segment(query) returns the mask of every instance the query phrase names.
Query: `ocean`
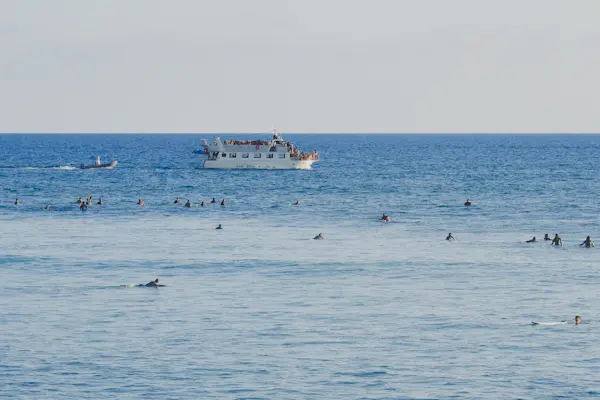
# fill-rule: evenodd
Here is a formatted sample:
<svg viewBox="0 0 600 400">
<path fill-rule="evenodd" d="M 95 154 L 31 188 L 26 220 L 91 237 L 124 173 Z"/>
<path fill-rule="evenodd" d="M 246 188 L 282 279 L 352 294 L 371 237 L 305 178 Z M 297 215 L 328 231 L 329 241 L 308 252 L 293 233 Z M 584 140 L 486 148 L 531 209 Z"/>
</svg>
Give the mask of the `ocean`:
<svg viewBox="0 0 600 400">
<path fill-rule="evenodd" d="M 205 170 L 192 152 L 217 135 L 164 135 L 0 135 L 0 398 L 11 399 L 535 399 L 600 397 L 599 251 L 578 246 L 588 235 L 600 241 L 600 135 L 283 135 L 306 151 L 319 150 L 321 160 L 309 171 Z M 80 170 L 79 164 L 93 164 L 98 154 L 104 162 L 119 160 L 116 169 Z M 104 201 L 82 213 L 75 201 L 81 196 Z M 542 240 L 545 234 L 562 236 L 562 248 Z M 166 288 L 134 287 L 157 278 Z M 566 320 L 568 324 L 532 327 L 531 321 L 549 322 Z M 172 203 L 177 198 L 194 203 L 190 210 Z M 213 198 L 227 205 L 196 206 Z M 392 217 L 390 224 L 377 220 L 384 213 Z M 249 135 L 220 135 L 223 139 L 244 138 Z M 583 318 L 581 326 L 573 325 L 575 314 Z M 535 235 L 538 243 L 522 243 Z M 444 240 L 451 231 L 456 241 Z M 311 240 L 321 232 L 325 240 Z"/>
</svg>

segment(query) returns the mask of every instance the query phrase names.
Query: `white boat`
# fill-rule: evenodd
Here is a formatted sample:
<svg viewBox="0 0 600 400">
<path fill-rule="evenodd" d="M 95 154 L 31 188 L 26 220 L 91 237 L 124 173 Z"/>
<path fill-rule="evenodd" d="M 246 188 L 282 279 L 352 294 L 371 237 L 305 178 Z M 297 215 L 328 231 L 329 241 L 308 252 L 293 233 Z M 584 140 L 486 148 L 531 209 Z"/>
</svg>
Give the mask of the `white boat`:
<svg viewBox="0 0 600 400">
<path fill-rule="evenodd" d="M 205 138 L 203 142 L 203 149 L 194 153 L 206 157 L 203 164 L 205 168 L 224 169 L 301 169 L 306 170 L 311 169 L 313 163 L 319 160 L 319 156 L 316 150 L 310 153 L 303 152 L 292 143 L 284 141 L 275 129 L 271 141 L 259 140 L 229 140 L 221 141 L 218 136 L 211 145 Z"/>
</svg>

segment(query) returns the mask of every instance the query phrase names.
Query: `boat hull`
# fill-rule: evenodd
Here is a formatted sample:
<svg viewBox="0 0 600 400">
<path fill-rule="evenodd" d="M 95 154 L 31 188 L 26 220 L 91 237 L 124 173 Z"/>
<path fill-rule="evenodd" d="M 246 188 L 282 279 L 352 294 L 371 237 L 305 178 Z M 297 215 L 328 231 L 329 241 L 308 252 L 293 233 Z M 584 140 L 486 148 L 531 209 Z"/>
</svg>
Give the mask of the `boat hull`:
<svg viewBox="0 0 600 400">
<path fill-rule="evenodd" d="M 247 169 L 292 170 L 296 169 L 299 170 L 308 170 L 312 169 L 313 160 L 289 160 L 291 159 L 281 160 L 276 159 L 266 160 L 240 159 L 235 160 L 233 159 L 222 159 L 212 160 L 208 159 L 204 161 L 204 168 L 213 169 Z"/>
<path fill-rule="evenodd" d="M 111 169 L 115 167 L 118 163 L 116 160 L 110 163 L 97 165 L 94 164 L 92 165 L 82 165 L 78 168 L 81 169 L 96 169 L 100 168 L 107 169 Z"/>
</svg>

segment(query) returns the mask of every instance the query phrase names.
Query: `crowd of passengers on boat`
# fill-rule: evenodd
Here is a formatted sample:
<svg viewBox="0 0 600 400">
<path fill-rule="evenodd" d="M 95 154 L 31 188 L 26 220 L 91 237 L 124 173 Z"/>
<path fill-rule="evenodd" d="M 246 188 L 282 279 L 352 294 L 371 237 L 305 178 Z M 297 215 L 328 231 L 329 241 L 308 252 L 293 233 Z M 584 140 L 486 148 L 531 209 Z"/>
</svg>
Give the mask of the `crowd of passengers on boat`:
<svg viewBox="0 0 600 400">
<path fill-rule="evenodd" d="M 272 145 L 272 142 L 268 141 L 260 140 L 225 140 L 223 145 Z M 282 142 L 281 144 L 284 145 L 291 145 L 291 143 Z M 217 141 L 215 141 L 215 144 L 217 144 Z"/>
</svg>

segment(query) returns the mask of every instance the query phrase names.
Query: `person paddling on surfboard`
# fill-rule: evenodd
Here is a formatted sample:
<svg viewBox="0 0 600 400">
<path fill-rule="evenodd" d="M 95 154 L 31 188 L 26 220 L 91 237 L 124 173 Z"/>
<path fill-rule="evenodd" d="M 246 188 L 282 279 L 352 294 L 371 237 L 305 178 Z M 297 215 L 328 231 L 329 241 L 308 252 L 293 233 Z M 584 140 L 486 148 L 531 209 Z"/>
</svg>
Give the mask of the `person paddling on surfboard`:
<svg viewBox="0 0 600 400">
<path fill-rule="evenodd" d="M 536 242 L 536 238 L 535 236 L 531 239 L 526 241 L 526 243 L 531 243 Z"/>
<path fill-rule="evenodd" d="M 590 248 L 595 247 L 593 241 L 592 241 L 590 236 L 586 236 L 588 237 L 584 240 L 584 242 L 579 245 L 581 246 L 585 246 L 586 248 Z"/>
<path fill-rule="evenodd" d="M 556 233 L 554 238 L 551 243 L 552 245 L 557 246 L 562 246 L 562 240 L 558 235 L 557 233 Z"/>
<path fill-rule="evenodd" d="M 546 232 L 544 239 L 546 241 L 550 241 L 552 240 Z"/>
<path fill-rule="evenodd" d="M 136 285 L 139 287 L 162 287 L 166 286 L 159 283 L 159 279 L 158 278 L 146 284 L 144 284 Z"/>
<path fill-rule="evenodd" d="M 467 199 L 467 200 L 464 204 L 464 206 L 468 206 L 467 207 L 471 206 L 471 203 L 469 199 Z"/>
<path fill-rule="evenodd" d="M 316 240 L 323 240 L 324 238 L 322 233 L 320 233 L 312 239 Z"/>
</svg>

